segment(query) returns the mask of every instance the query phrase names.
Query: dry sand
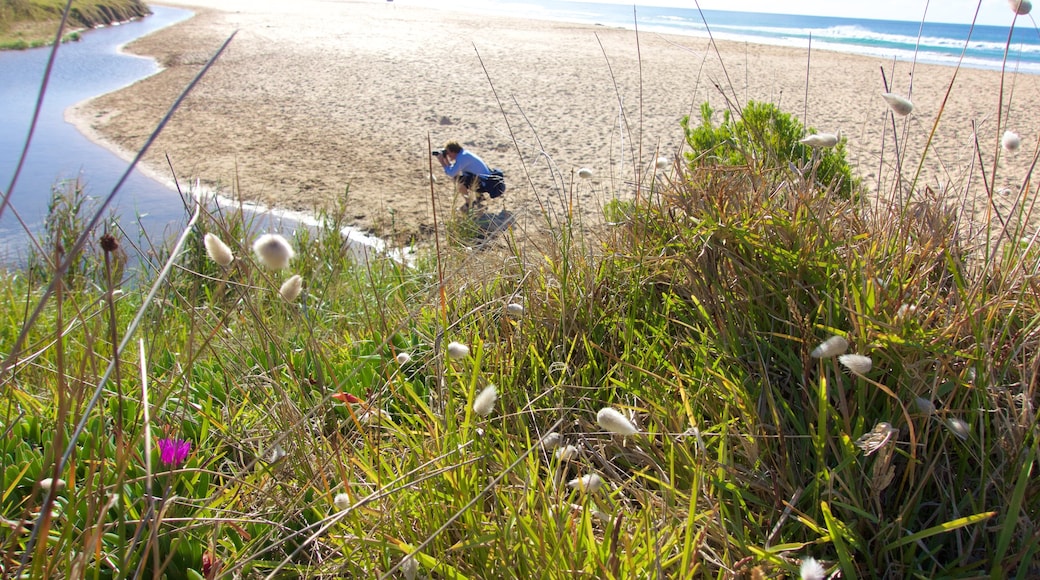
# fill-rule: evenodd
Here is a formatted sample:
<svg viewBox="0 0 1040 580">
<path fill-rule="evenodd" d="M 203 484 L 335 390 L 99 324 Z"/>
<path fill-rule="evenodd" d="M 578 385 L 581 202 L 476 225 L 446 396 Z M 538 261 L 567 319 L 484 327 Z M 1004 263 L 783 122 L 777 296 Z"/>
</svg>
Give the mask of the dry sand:
<svg viewBox="0 0 1040 580">
<path fill-rule="evenodd" d="M 521 226 L 543 224 L 543 212 L 561 210 L 566 193 L 574 192 L 576 210 L 592 219 L 610 196 L 631 196 L 637 173 L 653 166 L 656 156 L 674 156 L 683 142 L 679 121 L 707 99 L 718 111 L 727 107 L 725 99 L 771 101 L 821 131 L 843 130 L 851 159 L 870 189 L 892 190 L 895 159 L 888 109 L 881 97 L 883 69 L 895 92 L 906 93 L 912 72 L 915 113 L 897 123 L 906 166 L 916 167 L 952 80 L 953 86 L 927 158 L 922 184 L 960 198 L 973 160 L 976 125 L 987 176 L 1002 128 L 997 127 L 1000 72 L 922 65 L 819 51 L 719 42 L 717 53 L 707 39 L 652 34 L 602 27 L 471 15 L 384 2 L 239 0 L 164 0 L 196 11 L 195 17 L 130 44 L 128 51 L 155 57 L 166 70 L 132 86 L 81 105 L 69 115 L 87 134 L 124 154 L 139 147 L 181 91 L 231 33 L 238 31 L 229 48 L 183 105 L 145 159 L 152 172 L 169 178 L 168 155 L 182 184 L 199 179 L 233 197 L 294 210 L 343 208 L 350 224 L 399 242 L 427 237 L 433 225 L 433 196 L 440 216 L 461 203 L 436 163 L 431 195 L 429 149 L 454 139 L 506 172 L 510 192 L 488 208 L 515 212 Z M 1018 191 L 1029 169 L 1040 128 L 1040 118 L 1033 113 L 1040 102 L 1039 76 L 1007 75 L 1004 122 L 1023 136 L 1022 151 L 1000 157 L 996 187 Z M 594 181 L 574 186 L 574 172 L 585 166 L 595 171 Z M 1005 214 L 1018 195 L 1004 191 L 995 198 Z M 982 220 L 987 204 L 980 202 L 973 211 Z"/>
</svg>

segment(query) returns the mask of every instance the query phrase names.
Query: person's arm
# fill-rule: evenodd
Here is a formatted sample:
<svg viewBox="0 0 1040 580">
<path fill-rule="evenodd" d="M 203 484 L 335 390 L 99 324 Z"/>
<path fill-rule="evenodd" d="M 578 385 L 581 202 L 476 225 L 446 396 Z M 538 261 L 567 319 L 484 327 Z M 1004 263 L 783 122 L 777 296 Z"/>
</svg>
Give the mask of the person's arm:
<svg viewBox="0 0 1040 580">
<path fill-rule="evenodd" d="M 448 158 L 446 154 L 442 153 L 441 155 L 437 156 L 437 158 L 441 165 L 446 175 L 453 177 L 457 174 L 457 169 L 456 164 L 451 163 Z"/>
</svg>

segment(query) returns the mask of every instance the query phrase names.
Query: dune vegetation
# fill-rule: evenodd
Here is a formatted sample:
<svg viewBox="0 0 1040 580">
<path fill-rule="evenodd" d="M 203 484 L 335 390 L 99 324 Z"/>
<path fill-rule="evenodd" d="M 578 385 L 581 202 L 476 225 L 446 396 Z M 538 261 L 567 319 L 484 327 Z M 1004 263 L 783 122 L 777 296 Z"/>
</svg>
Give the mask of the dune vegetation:
<svg viewBox="0 0 1040 580">
<path fill-rule="evenodd" d="M 23 49 L 44 46 L 54 42 L 67 2 L 63 0 L 4 0 L 0 5 L 0 49 Z M 77 40 L 81 30 L 139 18 L 151 13 L 147 6 L 140 0 L 77 0 L 70 7 L 63 40 Z"/>
<path fill-rule="evenodd" d="M 484 246 L 473 214 L 447 214 L 429 248 L 406 262 L 396 250 L 355 260 L 340 234 L 346 208 L 325 213 L 320 228 L 261 238 L 240 211 L 187 202 L 188 225 L 177 240 L 151 248 L 86 226 L 94 211 L 75 184 L 57 191 L 46 234 L 28 267 L 0 278 L 2 425 L 0 520 L 3 576 L 98 578 L 780 578 L 1029 577 L 1040 574 L 1040 484 L 1036 478 L 1040 300 L 1037 237 L 1024 237 L 1034 193 L 1023 185 L 1016 211 L 974 230 L 958 220 L 963 199 L 941 198 L 908 178 L 893 180 L 903 190 L 865 196 L 845 161 L 841 136 L 823 136 L 774 105 L 749 106 L 684 122 L 686 147 L 638 161 L 631 190 L 613 192 L 601 226 L 589 226 L 574 215 L 546 212 L 542 228 L 505 232 Z M 552 195 L 563 203 L 593 183 L 584 169 Z M 895 96 L 890 124 L 913 114 L 909 100 Z"/>
</svg>

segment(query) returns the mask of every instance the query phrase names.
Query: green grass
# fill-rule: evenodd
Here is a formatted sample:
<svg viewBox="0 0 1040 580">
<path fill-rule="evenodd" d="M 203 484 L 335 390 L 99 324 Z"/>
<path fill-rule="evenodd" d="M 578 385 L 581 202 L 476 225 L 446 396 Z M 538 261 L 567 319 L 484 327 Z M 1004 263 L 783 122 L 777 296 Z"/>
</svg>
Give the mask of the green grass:
<svg viewBox="0 0 1040 580">
<path fill-rule="evenodd" d="M 66 4 L 65 0 L 8 0 L 0 4 L 0 50 L 18 50 L 43 46 L 53 43 Z M 70 31 L 63 34 L 63 42 L 79 40 L 80 34 L 77 29 L 90 28 L 139 17 L 151 12 L 140 0 L 75 0 L 70 11 L 66 29 Z"/>
<path fill-rule="evenodd" d="M 799 167 L 691 158 L 631 199 L 609 205 L 610 227 L 593 229 L 545 215 L 544 237 L 520 240 L 514 231 L 480 254 L 463 248 L 471 224 L 455 215 L 444 229 L 450 236 L 409 267 L 383 256 L 356 264 L 342 248 L 339 211 L 325 216 L 324 226 L 291 240 L 298 254 L 286 271 L 268 270 L 251 254 L 251 225 L 236 211 L 207 211 L 187 230 L 183 251 L 141 252 L 146 266 L 137 274 L 122 274 L 123 248 L 108 254 L 91 244 L 45 302 L 43 288 L 54 280 L 54 263 L 38 253 L 27 270 L 0 277 L 0 388 L 5 389 L 0 459 L 4 576 L 328 578 L 375 577 L 502 578 L 795 577 L 808 556 L 845 578 L 1029 577 L 1038 573 L 1037 369 L 1040 316 L 1036 245 L 1018 241 L 1025 225 L 1012 215 L 1008 232 L 979 250 L 941 202 L 883 209 L 893 220 L 874 220 L 865 195 L 840 195 Z M 90 211 L 75 188 L 58 191 L 42 248 L 60 257 Z M 857 376 L 835 358 L 813 358 L 813 348 L 834 334 L 846 338 L 850 352 L 871 357 L 871 370 Z M 641 432 L 622 438 L 597 425 L 596 412 L 608 405 L 631 417 Z M 230 245 L 236 259 L 225 269 L 206 257 L 203 234 L 212 232 Z M 167 436 L 192 442 L 184 463 L 164 465 L 156 441 Z M 481 417 L 472 408 L 474 397 L 492 383 L 500 393 L 492 413 Z M 277 289 L 293 272 L 305 278 L 305 293 L 291 303 Z M 594 472 L 604 487 L 586 494 L 567 483 Z M 567 459 L 545 443 L 552 432 L 575 452 Z M 469 356 L 455 360 L 446 355 L 449 341 L 469 345 Z M 39 482 L 58 476 L 66 485 L 49 498 Z M 29 324 L 29 313 L 42 302 L 41 316 Z M 340 392 L 362 401 L 341 403 Z"/>
</svg>

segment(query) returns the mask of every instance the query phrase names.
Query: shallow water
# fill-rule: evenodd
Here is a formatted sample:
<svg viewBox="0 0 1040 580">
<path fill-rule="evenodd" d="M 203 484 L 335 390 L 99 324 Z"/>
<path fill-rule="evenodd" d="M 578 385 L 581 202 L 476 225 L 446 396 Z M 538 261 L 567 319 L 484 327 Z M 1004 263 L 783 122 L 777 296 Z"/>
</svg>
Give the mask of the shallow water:
<svg viewBox="0 0 1040 580">
<path fill-rule="evenodd" d="M 155 60 L 120 53 L 119 47 L 134 39 L 188 18 L 191 11 L 153 5 L 154 14 L 138 21 L 86 32 L 80 41 L 63 44 L 58 51 L 26 162 L 13 189 L 10 206 L 0 219 L 0 263 L 10 266 L 24 265 L 30 243 L 30 234 L 17 222 L 14 212 L 20 216 L 33 236 L 40 237 L 52 189 L 65 180 L 79 179 L 89 196 L 100 198 L 107 196 L 128 167 L 128 163 L 106 149 L 90 141 L 64 119 L 64 111 L 80 101 L 121 88 L 160 70 Z M 26 140 L 51 48 L 0 52 L 0 189 L 7 191 Z M 113 201 L 122 226 L 131 240 L 138 240 L 142 227 L 152 239 L 162 239 L 167 231 L 185 222 L 183 204 L 178 192 L 135 170 Z"/>
</svg>

